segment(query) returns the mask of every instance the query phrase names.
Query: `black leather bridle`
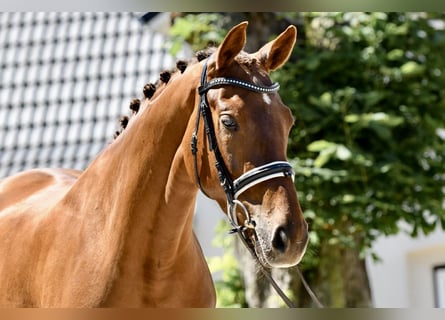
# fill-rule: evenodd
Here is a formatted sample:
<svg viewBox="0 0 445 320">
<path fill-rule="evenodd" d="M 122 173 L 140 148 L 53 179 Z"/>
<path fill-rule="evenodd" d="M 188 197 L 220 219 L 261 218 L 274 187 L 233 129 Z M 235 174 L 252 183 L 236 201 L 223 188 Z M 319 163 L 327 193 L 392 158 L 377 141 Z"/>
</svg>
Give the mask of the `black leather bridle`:
<svg viewBox="0 0 445 320">
<path fill-rule="evenodd" d="M 197 183 L 201 191 L 208 196 L 203 189 L 201 184 L 197 166 L 197 151 L 198 131 L 201 116 L 204 122 L 204 127 L 206 132 L 210 150 L 213 152 L 216 160 L 215 165 L 217 170 L 220 183 L 224 190 L 227 200 L 227 211 L 229 220 L 233 227 L 233 232 L 241 232 L 246 229 L 255 229 L 255 224 L 246 208 L 238 199 L 241 194 L 250 188 L 264 181 L 279 177 L 289 177 L 294 179 L 294 172 L 292 167 L 287 161 L 274 161 L 255 168 L 243 174 L 234 181 L 229 172 L 219 149 L 206 93 L 213 88 L 223 86 L 234 86 L 258 93 L 270 93 L 279 91 L 279 83 L 274 83 L 270 86 L 260 86 L 252 83 L 237 79 L 220 77 L 207 81 L 207 62 L 206 60 L 201 76 L 201 83 L 198 89 L 200 97 L 199 106 L 195 128 L 192 138 L 191 147 L 194 158 L 195 174 Z M 246 216 L 245 222 L 241 225 L 238 221 L 236 214 L 236 207 L 240 207 Z"/>
</svg>

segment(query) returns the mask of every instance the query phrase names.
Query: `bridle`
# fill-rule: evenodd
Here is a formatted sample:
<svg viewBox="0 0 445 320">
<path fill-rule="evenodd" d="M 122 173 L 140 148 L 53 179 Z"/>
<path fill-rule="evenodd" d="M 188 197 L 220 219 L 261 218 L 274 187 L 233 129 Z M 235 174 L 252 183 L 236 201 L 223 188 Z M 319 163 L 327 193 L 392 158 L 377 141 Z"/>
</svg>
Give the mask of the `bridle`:
<svg viewBox="0 0 445 320">
<path fill-rule="evenodd" d="M 195 127 L 192 137 L 191 144 L 191 148 L 194 159 L 194 166 L 195 176 L 199 189 L 209 198 L 201 184 L 198 169 L 197 151 L 198 133 L 201 117 L 203 118 L 205 131 L 207 136 L 210 151 L 214 152 L 215 160 L 215 165 L 220 183 L 224 190 L 227 201 L 227 215 L 232 227 L 231 233 L 237 233 L 246 247 L 259 264 L 263 273 L 286 304 L 290 307 L 295 307 L 292 302 L 277 285 L 270 274 L 270 270 L 266 270 L 263 264 L 261 263 L 252 246 L 246 231 L 250 229 L 256 239 L 256 233 L 255 231 L 256 223 L 251 217 L 247 209 L 238 198 L 245 191 L 262 182 L 272 179 L 280 177 L 290 178 L 294 180 L 295 174 L 291 164 L 286 161 L 275 161 L 257 167 L 244 173 L 239 177 L 233 180 L 226 166 L 218 146 L 210 108 L 207 98 L 207 92 L 213 88 L 223 86 L 234 86 L 258 93 L 270 93 L 277 92 L 280 86 L 277 82 L 269 86 L 261 86 L 239 79 L 220 77 L 207 81 L 207 64 L 208 60 L 206 60 L 201 75 L 201 81 L 198 90 L 200 98 Z M 241 209 L 246 218 L 243 224 L 240 224 L 236 215 L 237 207 Z M 298 270 L 300 276 L 306 288 L 311 296 L 317 304 L 321 305 L 304 280 L 300 271 Z"/>
<path fill-rule="evenodd" d="M 200 96 L 199 107 L 195 128 L 192 138 L 191 147 L 194 158 L 194 164 L 196 180 L 201 191 L 207 196 L 201 184 L 197 164 L 197 147 L 199 123 L 202 116 L 210 150 L 213 152 L 216 160 L 215 165 L 220 183 L 224 190 L 227 201 L 227 212 L 229 220 L 233 228 L 233 232 L 241 233 L 247 229 L 255 229 L 255 221 L 253 221 L 247 209 L 238 199 L 241 194 L 252 187 L 264 181 L 279 177 L 289 177 L 294 179 L 294 172 L 292 167 L 287 161 L 275 161 L 260 166 L 246 172 L 236 179 L 233 180 L 226 166 L 223 158 L 219 149 L 213 124 L 212 117 L 206 94 L 210 89 L 226 85 L 240 87 L 244 89 L 259 93 L 268 93 L 277 92 L 279 88 L 279 84 L 275 83 L 270 86 L 261 86 L 241 80 L 237 79 L 221 77 L 215 78 L 207 82 L 207 62 L 206 60 L 201 76 L 201 84 L 198 90 Z M 238 221 L 236 214 L 236 207 L 240 207 L 246 218 L 245 222 L 241 225 Z"/>
</svg>

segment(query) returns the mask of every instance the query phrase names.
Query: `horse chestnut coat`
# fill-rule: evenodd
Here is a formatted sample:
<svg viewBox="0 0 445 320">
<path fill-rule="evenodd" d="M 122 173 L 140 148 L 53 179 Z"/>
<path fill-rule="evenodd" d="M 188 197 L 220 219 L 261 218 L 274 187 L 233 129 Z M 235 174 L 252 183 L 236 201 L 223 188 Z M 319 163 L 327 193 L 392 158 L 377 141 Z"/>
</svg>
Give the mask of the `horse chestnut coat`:
<svg viewBox="0 0 445 320">
<path fill-rule="evenodd" d="M 35 169 L 1 180 L 0 186 L 0 306 L 31 307 L 91 307 L 104 306 L 135 307 L 211 307 L 215 305 L 215 290 L 206 262 L 192 229 L 195 201 L 198 189 L 196 174 L 204 191 L 226 211 L 227 199 L 218 177 L 214 156 L 209 147 L 203 125 L 197 130 L 196 161 L 189 146 L 198 114 L 200 76 L 207 63 L 207 81 L 219 77 L 234 78 L 260 86 L 271 86 L 269 72 L 279 68 L 287 61 L 296 40 L 296 28 L 292 26 L 252 55 L 242 51 L 246 41 L 246 22 L 233 27 L 213 54 L 204 61 L 197 61 L 188 66 L 178 65 L 179 71 L 164 76 L 156 93 L 151 85 L 145 87 L 142 101 L 131 103 L 134 116 L 121 122 L 126 128 L 97 157 L 83 172 L 64 169 Z M 286 160 L 287 139 L 293 120 L 291 112 L 282 102 L 277 92 L 257 93 L 235 86 L 213 87 L 206 93 L 217 142 L 226 167 L 232 179 L 267 163 Z M 307 229 L 292 180 L 286 177 L 277 177 L 257 184 L 240 195 L 238 199 L 255 222 L 255 230 L 248 233 L 260 260 L 267 266 L 286 267 L 297 264 L 305 252 L 307 241 Z M 234 215 L 241 225 L 246 217 L 239 209 Z"/>
</svg>

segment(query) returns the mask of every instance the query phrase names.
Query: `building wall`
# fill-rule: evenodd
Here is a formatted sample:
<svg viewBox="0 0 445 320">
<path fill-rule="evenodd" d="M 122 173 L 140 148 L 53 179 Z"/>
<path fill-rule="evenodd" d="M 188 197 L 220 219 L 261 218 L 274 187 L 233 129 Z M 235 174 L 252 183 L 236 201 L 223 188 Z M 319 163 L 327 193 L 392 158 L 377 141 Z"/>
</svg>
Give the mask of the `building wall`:
<svg viewBox="0 0 445 320">
<path fill-rule="evenodd" d="M 216 234 L 215 230 L 218 223 L 221 219 L 225 219 L 225 215 L 216 202 L 216 201 L 209 199 L 200 192 L 198 192 L 197 202 L 194 223 L 194 229 L 197 237 L 203 250 L 204 254 L 207 258 L 217 256 L 223 255 L 224 251 L 222 248 L 215 246 L 212 242 Z"/>
<path fill-rule="evenodd" d="M 397 308 L 420 307 L 430 308 L 435 306 L 434 286 L 433 271 L 435 266 L 441 265 L 445 265 L 445 232 L 439 228 L 434 232 L 427 236 L 421 235 L 414 239 L 405 234 L 401 233 L 395 236 L 388 237 L 377 240 L 373 248 L 383 261 L 379 262 L 373 262 L 369 257 L 367 260 L 367 265 L 374 305 L 375 307 L 392 308 Z M 441 286 L 445 286 L 442 282 Z"/>
</svg>

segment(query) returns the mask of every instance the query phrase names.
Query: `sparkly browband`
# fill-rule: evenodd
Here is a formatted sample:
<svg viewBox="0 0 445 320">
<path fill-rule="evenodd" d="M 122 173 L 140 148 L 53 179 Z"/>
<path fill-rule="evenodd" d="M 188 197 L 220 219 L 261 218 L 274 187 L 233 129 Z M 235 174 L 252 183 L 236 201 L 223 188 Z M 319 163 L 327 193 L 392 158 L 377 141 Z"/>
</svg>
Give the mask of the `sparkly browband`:
<svg viewBox="0 0 445 320">
<path fill-rule="evenodd" d="M 221 85 L 231 85 L 236 86 L 252 91 L 262 93 L 269 93 L 278 91 L 280 87 L 279 83 L 274 83 L 270 86 L 266 87 L 243 81 L 238 79 L 226 78 L 221 77 L 219 78 L 215 78 L 206 83 L 199 88 L 199 93 L 202 94 L 209 90 L 210 88 Z"/>
</svg>

